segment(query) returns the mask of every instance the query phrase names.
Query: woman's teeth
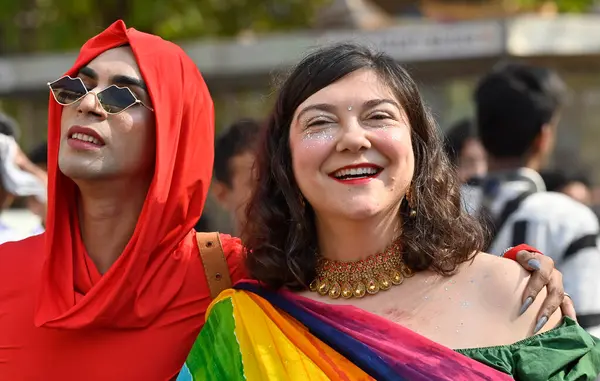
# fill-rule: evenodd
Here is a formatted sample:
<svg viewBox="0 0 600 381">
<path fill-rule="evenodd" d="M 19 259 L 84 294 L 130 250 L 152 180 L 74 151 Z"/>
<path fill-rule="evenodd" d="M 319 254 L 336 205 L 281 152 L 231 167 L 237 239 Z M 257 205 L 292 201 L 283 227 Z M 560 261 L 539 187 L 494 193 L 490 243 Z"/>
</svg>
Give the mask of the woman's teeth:
<svg viewBox="0 0 600 381">
<path fill-rule="evenodd" d="M 342 169 L 334 172 L 333 177 L 340 179 L 354 178 L 367 177 L 372 176 L 377 174 L 380 170 L 374 167 L 359 167 L 357 168 Z"/>
</svg>

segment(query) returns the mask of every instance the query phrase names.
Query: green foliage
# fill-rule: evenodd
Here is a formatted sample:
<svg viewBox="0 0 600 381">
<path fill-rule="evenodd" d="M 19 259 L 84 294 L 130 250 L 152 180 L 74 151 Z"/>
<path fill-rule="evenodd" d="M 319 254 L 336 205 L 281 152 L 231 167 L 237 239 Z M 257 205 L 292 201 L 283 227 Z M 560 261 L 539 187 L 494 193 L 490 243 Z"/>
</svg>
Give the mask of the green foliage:
<svg viewBox="0 0 600 381">
<path fill-rule="evenodd" d="M 559 11 L 564 12 L 569 12 L 582 13 L 588 11 L 591 7 L 597 3 L 595 0 L 559 0 L 561 1 L 556 1 Z"/>
<path fill-rule="evenodd" d="M 74 49 L 118 19 L 123 19 L 129 27 L 156 34 L 170 40 L 182 40 L 201 37 L 234 36 L 243 31 L 250 30 L 258 33 L 303 28 L 309 25 L 315 10 L 328 0 L 101 0 L 0 0 L 0 53 L 13 52 L 25 52 Z"/>
<path fill-rule="evenodd" d="M 553 1 L 545 0 L 515 0 L 515 3 L 525 8 L 531 8 L 536 7 L 542 5 L 546 3 L 554 3 L 557 7 L 560 12 L 571 13 L 580 13 L 588 11 L 598 1 L 594 0 L 557 0 Z"/>
</svg>

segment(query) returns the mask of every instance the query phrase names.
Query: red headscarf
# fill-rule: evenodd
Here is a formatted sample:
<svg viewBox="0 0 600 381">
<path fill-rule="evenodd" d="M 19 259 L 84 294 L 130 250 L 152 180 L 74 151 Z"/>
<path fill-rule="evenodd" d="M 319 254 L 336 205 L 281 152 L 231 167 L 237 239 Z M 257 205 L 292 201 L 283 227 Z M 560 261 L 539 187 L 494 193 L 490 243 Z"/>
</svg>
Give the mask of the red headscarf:
<svg viewBox="0 0 600 381">
<path fill-rule="evenodd" d="M 213 105 L 206 86 L 196 66 L 179 47 L 158 37 L 127 28 L 121 20 L 83 45 L 75 65 L 66 73 L 72 75 L 104 51 L 126 44 L 130 45 L 152 99 L 156 122 L 156 150 L 155 173 L 132 237 L 120 257 L 105 274 L 101 275 L 87 254 L 79 233 L 76 185 L 59 171 L 57 162 L 62 108 L 50 97 L 48 150 L 49 184 L 47 230 L 45 234 L 0 246 L 0 380 L 168 380 L 176 378 L 204 321 L 204 314 L 211 300 L 210 292 L 196 242 L 193 227 L 200 217 L 210 182 L 213 160 Z M 243 248 L 239 240 L 221 234 L 221 241 L 234 283 L 243 277 Z"/>
<path fill-rule="evenodd" d="M 147 326 L 166 308 L 179 291 L 190 266 L 192 256 L 197 256 L 192 235 L 192 228 L 199 219 L 206 199 L 211 177 L 213 160 L 214 116 L 213 105 L 209 92 L 195 64 L 179 47 L 156 36 L 125 28 L 123 21 L 117 21 L 103 32 L 90 40 L 83 46 L 74 65 L 66 74 L 75 76 L 80 69 L 104 51 L 129 43 L 135 57 L 153 103 L 156 122 L 156 151 L 155 174 L 133 235 L 122 254 L 105 275 L 101 276 L 87 255 L 78 230 L 78 213 L 73 201 L 77 199 L 75 184 L 60 172 L 57 165 L 62 107 L 51 98 L 49 104 L 48 167 L 48 207 L 46 241 L 46 255 L 35 315 L 35 326 L 57 328 L 106 327 L 134 328 Z"/>
</svg>

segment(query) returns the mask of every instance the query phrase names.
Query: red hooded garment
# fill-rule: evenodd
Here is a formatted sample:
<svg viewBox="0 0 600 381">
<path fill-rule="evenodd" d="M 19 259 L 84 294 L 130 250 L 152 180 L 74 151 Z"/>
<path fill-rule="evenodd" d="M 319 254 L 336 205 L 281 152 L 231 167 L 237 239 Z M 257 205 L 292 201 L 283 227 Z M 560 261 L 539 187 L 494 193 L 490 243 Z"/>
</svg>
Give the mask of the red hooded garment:
<svg viewBox="0 0 600 381">
<path fill-rule="evenodd" d="M 204 321 L 204 313 L 210 301 L 210 295 L 194 236 L 193 227 L 200 215 L 206 199 L 212 171 L 214 135 L 213 104 L 206 86 L 196 66 L 179 47 L 158 37 L 127 28 L 121 20 L 83 45 L 75 65 L 66 73 L 73 76 L 82 67 L 104 51 L 129 43 L 149 91 L 155 111 L 157 144 L 155 174 L 133 235 L 123 253 L 106 274 L 101 275 L 87 254 L 79 234 L 76 201 L 77 189 L 74 183 L 60 172 L 57 165 L 62 107 L 51 98 L 49 105 L 48 165 L 49 169 L 49 198 L 46 234 L 0 246 L 0 381 L 55 380 L 127 380 L 136 381 L 169 380 L 177 375 Z M 221 236 L 234 282 L 242 277 L 242 247 L 239 240 Z"/>
</svg>

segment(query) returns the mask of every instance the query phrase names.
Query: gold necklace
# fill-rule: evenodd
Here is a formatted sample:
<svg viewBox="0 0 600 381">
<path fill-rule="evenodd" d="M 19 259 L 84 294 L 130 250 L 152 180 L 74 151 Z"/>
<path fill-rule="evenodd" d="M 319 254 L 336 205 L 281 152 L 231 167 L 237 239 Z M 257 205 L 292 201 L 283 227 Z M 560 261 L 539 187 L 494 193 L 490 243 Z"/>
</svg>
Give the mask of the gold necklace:
<svg viewBox="0 0 600 381">
<path fill-rule="evenodd" d="M 388 290 L 394 285 L 401 285 L 405 279 L 415 275 L 402 261 L 401 246 L 398 239 L 383 252 L 372 255 L 362 260 L 350 262 L 335 261 L 320 257 L 316 267 L 317 276 L 309 285 L 310 291 L 317 292 L 323 296 L 327 295 L 334 299 L 341 297 L 348 299 L 353 297 L 361 298 L 368 294 L 372 295 L 377 293 L 381 290 Z"/>
</svg>

